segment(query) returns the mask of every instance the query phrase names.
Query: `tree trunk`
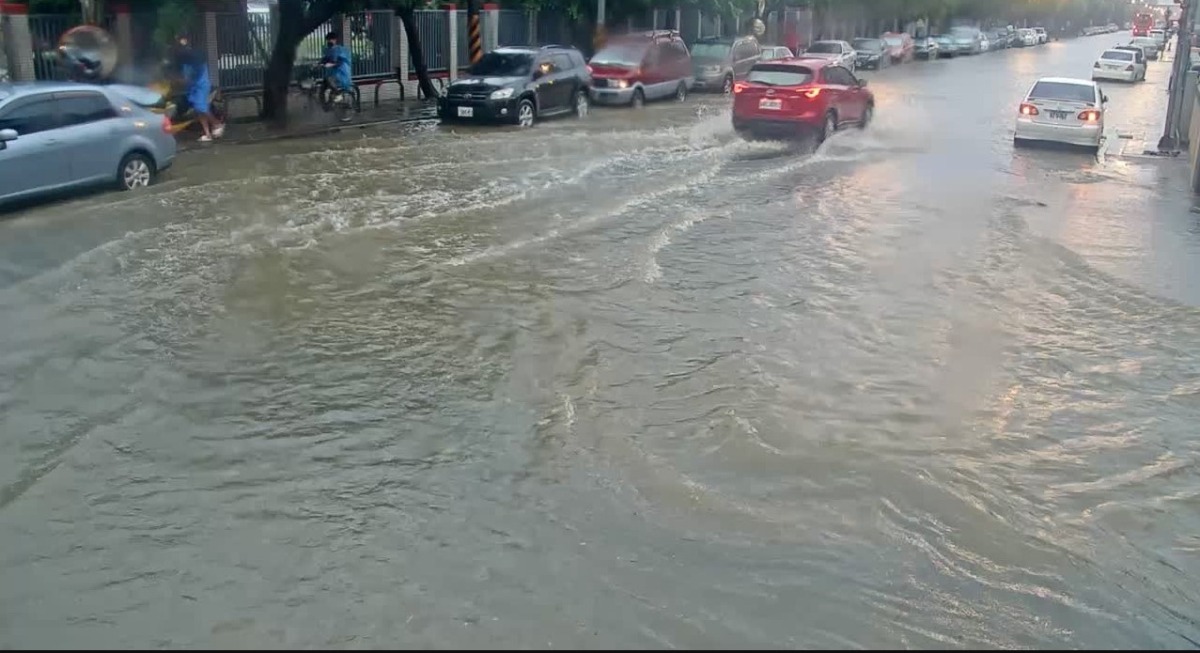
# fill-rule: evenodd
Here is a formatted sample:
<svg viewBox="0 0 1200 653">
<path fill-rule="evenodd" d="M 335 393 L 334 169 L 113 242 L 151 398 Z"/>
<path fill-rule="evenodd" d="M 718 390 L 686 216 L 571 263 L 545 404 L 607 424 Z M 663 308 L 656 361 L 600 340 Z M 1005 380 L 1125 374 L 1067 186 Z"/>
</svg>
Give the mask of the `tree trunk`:
<svg viewBox="0 0 1200 653">
<path fill-rule="evenodd" d="M 419 34 L 417 30 L 415 13 L 414 9 L 408 6 L 399 6 L 397 10 L 408 42 L 409 52 L 416 75 L 421 93 L 427 98 L 435 98 L 440 95 L 430 79 Z"/>
<path fill-rule="evenodd" d="M 297 49 L 304 38 L 331 18 L 343 3 L 332 0 L 305 3 L 297 0 L 279 3 L 279 28 L 267 67 L 264 73 L 262 119 L 281 125 L 286 124 L 288 96 Z M 308 3 L 308 12 L 304 10 Z"/>
</svg>

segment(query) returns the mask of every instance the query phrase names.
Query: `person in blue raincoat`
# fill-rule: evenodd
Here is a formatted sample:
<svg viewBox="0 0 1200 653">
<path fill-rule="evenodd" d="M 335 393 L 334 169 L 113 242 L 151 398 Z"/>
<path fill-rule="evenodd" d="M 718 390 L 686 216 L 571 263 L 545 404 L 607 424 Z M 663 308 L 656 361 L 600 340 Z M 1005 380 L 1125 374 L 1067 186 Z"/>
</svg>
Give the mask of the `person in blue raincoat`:
<svg viewBox="0 0 1200 653">
<path fill-rule="evenodd" d="M 182 35 L 177 38 L 177 48 L 175 54 L 176 65 L 185 83 L 185 96 L 188 103 L 196 113 L 204 133 L 200 140 L 208 143 L 215 138 L 220 138 L 224 133 L 224 126 L 219 123 L 211 113 L 209 102 L 212 86 L 205 57 L 192 48 L 188 36 Z"/>
<path fill-rule="evenodd" d="M 351 79 L 351 58 L 349 50 L 344 46 L 340 44 L 340 35 L 336 32 L 330 32 L 326 37 L 326 45 L 321 63 L 324 67 L 331 86 L 335 91 L 333 99 L 337 99 L 339 94 L 345 92 L 353 92 L 353 85 Z"/>
</svg>

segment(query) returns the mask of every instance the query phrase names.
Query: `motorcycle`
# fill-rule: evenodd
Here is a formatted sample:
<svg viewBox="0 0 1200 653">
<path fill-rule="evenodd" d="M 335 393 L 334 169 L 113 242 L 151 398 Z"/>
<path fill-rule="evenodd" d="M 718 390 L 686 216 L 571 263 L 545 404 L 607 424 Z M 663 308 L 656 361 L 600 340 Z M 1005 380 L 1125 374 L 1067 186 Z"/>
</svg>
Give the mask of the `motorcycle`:
<svg viewBox="0 0 1200 653">
<path fill-rule="evenodd" d="M 199 127 L 198 115 L 187 98 L 186 89 L 178 80 L 165 77 L 148 85 L 148 89 L 159 95 L 160 101 L 148 107 L 152 112 L 168 116 L 171 126 L 169 131 L 173 134 L 179 134 L 193 127 Z M 215 88 L 210 91 L 208 98 L 210 115 L 216 119 L 218 123 L 225 123 L 227 116 L 227 106 L 220 89 Z"/>
</svg>

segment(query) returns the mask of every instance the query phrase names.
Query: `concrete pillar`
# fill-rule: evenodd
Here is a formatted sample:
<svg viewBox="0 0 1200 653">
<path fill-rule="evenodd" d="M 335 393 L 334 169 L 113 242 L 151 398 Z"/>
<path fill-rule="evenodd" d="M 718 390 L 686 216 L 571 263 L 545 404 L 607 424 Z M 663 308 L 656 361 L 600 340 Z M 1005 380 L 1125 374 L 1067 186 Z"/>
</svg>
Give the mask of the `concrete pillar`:
<svg viewBox="0 0 1200 653">
<path fill-rule="evenodd" d="M 2 31 L 5 58 L 8 64 L 8 73 L 12 81 L 36 81 L 36 72 L 34 61 L 33 41 L 28 16 L 28 8 L 24 5 L 0 2 L 0 27 Z"/>
<path fill-rule="evenodd" d="M 676 7 L 674 14 L 674 25 L 673 29 L 680 32 L 682 35 L 682 10 L 680 7 Z"/>
<path fill-rule="evenodd" d="M 500 5 L 493 3 L 485 3 L 482 8 L 481 15 L 484 49 L 485 53 L 493 50 L 499 47 L 499 15 Z"/>
<path fill-rule="evenodd" d="M 218 42 L 217 19 L 217 14 L 213 12 L 205 12 L 203 16 L 204 34 L 204 42 L 211 82 L 214 87 L 221 86 L 220 75 Z"/>
<path fill-rule="evenodd" d="M 134 63 L 132 21 L 128 5 L 118 4 L 113 7 L 115 14 L 115 18 L 113 26 L 114 36 L 118 46 L 120 65 L 130 65 Z"/>
<path fill-rule="evenodd" d="M 458 60 L 458 22 L 460 19 L 459 13 L 455 5 L 451 4 L 447 4 L 444 8 L 447 14 L 448 44 L 448 77 L 452 81 L 458 78 L 460 64 Z M 461 18 L 465 20 L 465 16 Z"/>
</svg>

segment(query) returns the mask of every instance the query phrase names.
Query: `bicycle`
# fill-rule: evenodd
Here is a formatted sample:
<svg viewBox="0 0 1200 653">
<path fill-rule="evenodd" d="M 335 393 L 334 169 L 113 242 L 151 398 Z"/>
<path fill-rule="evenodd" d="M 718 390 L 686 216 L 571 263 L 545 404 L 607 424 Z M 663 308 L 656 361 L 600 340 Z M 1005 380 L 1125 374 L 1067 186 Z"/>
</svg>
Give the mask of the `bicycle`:
<svg viewBox="0 0 1200 653">
<path fill-rule="evenodd" d="M 332 111 L 341 123 L 350 121 L 350 112 L 361 113 L 361 97 L 359 89 L 355 87 L 351 90 L 343 91 L 333 88 L 324 67 L 320 64 L 313 64 L 303 73 L 298 81 L 298 85 L 302 92 L 308 99 L 310 105 L 317 104 L 326 112 Z"/>
</svg>

